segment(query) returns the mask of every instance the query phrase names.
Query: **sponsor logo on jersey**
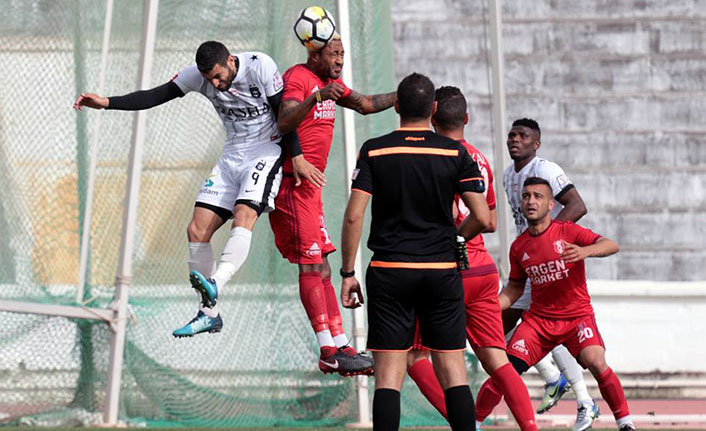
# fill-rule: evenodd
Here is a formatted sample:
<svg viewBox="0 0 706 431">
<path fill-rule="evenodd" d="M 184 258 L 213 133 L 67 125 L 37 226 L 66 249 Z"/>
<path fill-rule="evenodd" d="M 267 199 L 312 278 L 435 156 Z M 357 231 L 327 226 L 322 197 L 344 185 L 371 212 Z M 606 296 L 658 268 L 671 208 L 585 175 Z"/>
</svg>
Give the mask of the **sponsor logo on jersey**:
<svg viewBox="0 0 706 431">
<path fill-rule="evenodd" d="M 256 106 L 251 106 L 236 108 L 228 108 L 222 105 L 218 105 L 214 104 L 214 106 L 219 113 L 232 121 L 246 121 L 257 117 L 261 115 L 266 115 L 270 114 L 272 110 L 269 104 L 265 103 L 260 107 Z"/>
<path fill-rule="evenodd" d="M 262 95 L 259 88 L 254 84 L 250 84 L 249 86 L 249 90 L 253 98 L 260 98 Z"/>
<path fill-rule="evenodd" d="M 213 176 L 214 175 L 210 176 L 205 180 L 203 187 L 209 187 L 213 186 L 214 182 L 211 179 Z"/>
<path fill-rule="evenodd" d="M 529 255 L 526 252 L 523 254 L 522 261 L 523 262 L 530 259 Z"/>
<path fill-rule="evenodd" d="M 406 142 L 407 141 L 425 141 L 425 137 L 418 137 L 412 136 L 408 136 L 404 138 Z"/>
<path fill-rule="evenodd" d="M 321 250 L 317 243 L 315 241 L 309 248 L 306 252 L 307 255 L 310 256 L 317 256 L 321 254 Z"/>
<path fill-rule="evenodd" d="M 510 347 L 514 350 L 521 353 L 526 356 L 530 355 L 529 354 L 529 350 L 526 348 L 524 339 L 521 339 L 517 341 Z"/>
<path fill-rule="evenodd" d="M 553 246 L 555 251 L 560 255 L 564 252 L 565 248 L 565 242 L 562 240 L 556 240 L 558 241 L 554 241 Z"/>
<path fill-rule="evenodd" d="M 336 102 L 332 100 L 328 99 L 316 103 L 313 117 L 315 120 L 320 119 L 334 119 L 336 110 Z M 315 86 L 310 93 L 315 93 L 319 90 L 319 86 Z"/>
<path fill-rule="evenodd" d="M 544 283 L 553 282 L 559 280 L 569 278 L 569 269 L 566 268 L 566 264 L 561 258 L 550 262 L 545 262 L 535 265 L 531 265 L 525 268 L 525 272 L 530 278 L 532 285 L 539 285 Z"/>
</svg>

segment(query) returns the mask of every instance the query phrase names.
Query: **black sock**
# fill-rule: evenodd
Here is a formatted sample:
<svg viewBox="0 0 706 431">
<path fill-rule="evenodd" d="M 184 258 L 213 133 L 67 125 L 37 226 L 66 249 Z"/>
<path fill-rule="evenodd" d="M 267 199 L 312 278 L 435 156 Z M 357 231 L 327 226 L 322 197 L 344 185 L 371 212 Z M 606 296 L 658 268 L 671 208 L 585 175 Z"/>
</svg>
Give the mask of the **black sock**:
<svg viewBox="0 0 706 431">
<path fill-rule="evenodd" d="M 376 389 L 374 393 L 373 404 L 373 431 L 396 431 L 399 429 L 400 415 L 400 392 L 392 389 L 381 388 L 383 389 Z"/>
<path fill-rule="evenodd" d="M 475 411 L 473 398 L 470 389 L 468 385 L 462 385 L 449 388 L 444 391 L 446 401 L 446 405 L 449 423 L 453 431 L 475 431 Z"/>
</svg>

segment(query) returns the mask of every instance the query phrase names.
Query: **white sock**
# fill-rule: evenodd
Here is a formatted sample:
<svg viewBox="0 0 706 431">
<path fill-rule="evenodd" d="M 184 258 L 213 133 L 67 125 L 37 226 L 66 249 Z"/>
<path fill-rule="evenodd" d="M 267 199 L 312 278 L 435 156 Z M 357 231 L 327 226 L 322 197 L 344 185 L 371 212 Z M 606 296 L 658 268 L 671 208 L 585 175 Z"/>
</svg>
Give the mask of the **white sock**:
<svg viewBox="0 0 706 431">
<path fill-rule="evenodd" d="M 189 242 L 189 257 L 188 266 L 190 271 L 197 270 L 207 278 L 210 278 L 215 269 L 215 261 L 213 251 L 210 242 L 203 243 L 199 242 Z"/>
<path fill-rule="evenodd" d="M 247 258 L 249 251 L 252 235 L 251 231 L 243 227 L 236 227 L 231 230 L 229 238 L 225 246 L 217 269 L 211 278 L 215 280 L 218 287 L 220 298 L 223 287 L 228 283 Z"/>
<path fill-rule="evenodd" d="M 335 347 L 336 345 L 332 336 L 329 329 L 321 331 L 317 332 L 316 333 L 316 337 L 320 347 L 329 346 L 331 347 Z"/>
<path fill-rule="evenodd" d="M 554 383 L 560 378 L 560 374 L 559 370 L 555 367 L 551 361 L 550 355 L 547 355 L 537 363 L 534 365 L 537 370 L 540 374 L 543 380 L 548 384 Z"/>
<path fill-rule="evenodd" d="M 631 415 L 627 415 L 618 419 L 616 419 L 616 421 L 618 428 L 622 427 L 624 425 L 629 424 L 634 426 L 634 424 L 631 418 Z"/>
<path fill-rule="evenodd" d="M 339 348 L 345 346 L 349 344 L 349 340 L 345 333 L 341 333 L 333 337 L 334 342 L 337 348 L 338 347 Z"/>
<path fill-rule="evenodd" d="M 594 403 L 588 392 L 583 376 L 583 370 L 576 360 L 570 353 L 566 347 L 562 345 L 558 345 L 551 351 L 554 361 L 565 378 L 570 382 L 572 389 L 575 394 L 577 402 L 579 406 L 585 403 Z"/>
<path fill-rule="evenodd" d="M 213 318 L 217 317 L 219 313 L 217 306 L 215 306 L 211 308 L 200 306 L 199 309 L 201 311 L 206 315 Z"/>
<path fill-rule="evenodd" d="M 475 422 L 476 427 L 476 431 L 480 430 L 482 425 L 482 423 L 478 421 Z"/>
</svg>

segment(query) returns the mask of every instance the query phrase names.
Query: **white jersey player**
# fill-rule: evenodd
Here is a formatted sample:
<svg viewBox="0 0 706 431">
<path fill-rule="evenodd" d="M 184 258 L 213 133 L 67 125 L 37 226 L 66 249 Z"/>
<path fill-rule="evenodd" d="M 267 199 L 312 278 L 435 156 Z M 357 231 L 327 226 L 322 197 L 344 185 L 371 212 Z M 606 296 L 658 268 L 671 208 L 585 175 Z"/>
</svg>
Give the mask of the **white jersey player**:
<svg viewBox="0 0 706 431">
<path fill-rule="evenodd" d="M 74 103 L 74 108 L 80 110 L 83 106 L 98 109 L 135 110 L 149 109 L 194 91 L 200 93 L 210 100 L 221 119 L 227 134 L 222 156 L 202 186 L 197 197 L 193 217 L 187 229 L 190 255 L 189 264 L 191 285 L 200 293 L 201 305 L 197 316 L 184 326 L 172 332 L 175 337 L 191 336 L 203 332 L 219 332 L 222 327 L 222 320 L 216 306 L 219 293 L 240 267 L 248 255 L 254 225 L 260 214 L 273 210 L 280 183 L 283 154 L 280 141 L 285 141 L 293 149 L 299 147 L 295 132 L 282 138 L 277 126 L 277 118 L 283 85 L 282 78 L 274 61 L 264 53 L 250 52 L 232 55 L 221 42 L 209 41 L 201 44 L 196 53 L 196 65 L 181 70 L 171 81 L 152 89 L 109 98 L 90 93 L 81 94 Z M 217 268 L 210 242 L 213 233 L 231 217 L 234 219 L 229 239 L 226 243 Z M 324 176 L 299 156 L 297 174 L 315 183 Z"/>
<path fill-rule="evenodd" d="M 551 215 L 552 219 L 577 222 L 586 212 L 586 207 L 576 188 L 561 167 L 557 164 L 536 156 L 541 143 L 541 131 L 536 121 L 524 118 L 514 122 L 508 135 L 507 147 L 514 164 L 507 167 L 502 175 L 506 195 L 512 211 L 518 236 L 527 228 L 527 222 L 521 211 L 521 194 L 525 180 L 529 177 L 537 177 L 547 180 L 551 186 L 555 201 Z M 576 395 L 578 406 L 577 420 L 573 430 L 582 431 L 590 427 L 600 411 L 588 393 L 583 378 L 582 369 L 564 346 L 561 345 L 552 350 L 552 357 L 562 372 L 560 373 L 547 356 L 535 365 L 547 384 L 543 400 L 538 409 L 538 413 L 542 413 L 552 408 L 569 388 L 569 382 Z M 503 315 L 503 323 L 506 334 L 512 330 L 524 311 L 531 306 L 531 286 L 527 282 L 523 295 Z"/>
</svg>

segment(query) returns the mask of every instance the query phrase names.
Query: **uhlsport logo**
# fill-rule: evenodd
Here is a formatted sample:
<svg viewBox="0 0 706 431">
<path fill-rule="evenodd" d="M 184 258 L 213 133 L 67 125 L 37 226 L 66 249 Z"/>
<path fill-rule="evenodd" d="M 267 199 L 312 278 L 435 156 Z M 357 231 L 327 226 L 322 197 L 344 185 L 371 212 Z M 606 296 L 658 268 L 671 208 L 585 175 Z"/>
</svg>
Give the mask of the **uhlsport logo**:
<svg viewBox="0 0 706 431">
<path fill-rule="evenodd" d="M 529 355 L 529 352 L 525 345 L 525 339 L 521 339 L 517 341 L 510 347 L 514 350 L 523 354 L 527 356 Z"/>
</svg>

